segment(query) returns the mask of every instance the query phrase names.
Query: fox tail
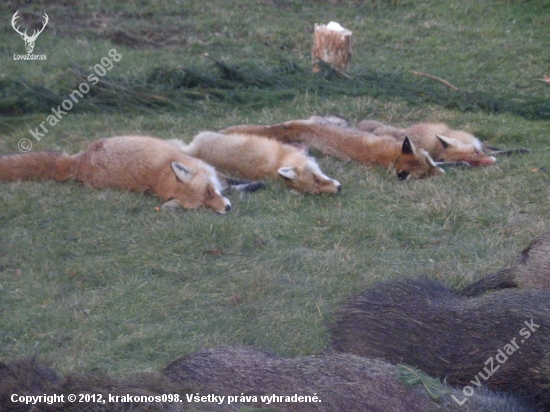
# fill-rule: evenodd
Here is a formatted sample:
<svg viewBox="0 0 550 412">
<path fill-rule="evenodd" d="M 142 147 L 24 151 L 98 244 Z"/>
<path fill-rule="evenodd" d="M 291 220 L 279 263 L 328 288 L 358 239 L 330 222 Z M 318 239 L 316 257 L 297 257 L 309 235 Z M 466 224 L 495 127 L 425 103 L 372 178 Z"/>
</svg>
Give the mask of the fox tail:
<svg viewBox="0 0 550 412">
<path fill-rule="evenodd" d="M 73 163 L 73 158 L 65 153 L 59 152 L 33 152 L 35 153 L 13 154 L 0 156 L 0 181 L 35 180 L 48 180 L 65 181 L 71 179 L 71 171 Z"/>
</svg>

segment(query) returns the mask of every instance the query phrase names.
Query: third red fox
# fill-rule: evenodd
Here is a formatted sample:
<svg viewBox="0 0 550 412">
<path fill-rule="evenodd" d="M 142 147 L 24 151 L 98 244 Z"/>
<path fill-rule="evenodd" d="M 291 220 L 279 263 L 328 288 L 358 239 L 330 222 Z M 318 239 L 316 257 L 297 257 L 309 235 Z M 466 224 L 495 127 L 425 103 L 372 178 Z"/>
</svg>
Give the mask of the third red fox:
<svg viewBox="0 0 550 412">
<path fill-rule="evenodd" d="M 93 143 L 84 151 L 72 156 L 65 153 L 51 152 L 40 152 L 0 156 L 0 181 L 33 180 L 47 179 L 61 181 L 75 180 L 95 188 L 119 188 L 134 191 L 155 193 L 164 202 L 163 207 L 181 206 L 187 208 L 209 207 L 220 213 L 227 213 L 231 207 L 230 201 L 221 194 L 222 186 L 214 168 L 200 160 L 187 155 L 173 145 L 161 139 L 141 136 L 121 136 L 98 140 Z"/>
<path fill-rule="evenodd" d="M 422 149 L 417 149 L 414 143 L 408 139 L 399 142 L 392 138 L 377 135 L 342 126 L 345 122 L 336 122 L 332 120 L 314 116 L 308 120 L 295 120 L 270 126 L 243 125 L 226 128 L 220 133 L 229 134 L 242 133 L 259 135 L 285 142 L 304 143 L 322 152 L 345 160 L 352 159 L 368 166 L 381 165 L 396 172 L 397 176 L 400 180 L 422 178 L 444 174 L 443 170 L 436 165 L 426 151 Z"/>
</svg>

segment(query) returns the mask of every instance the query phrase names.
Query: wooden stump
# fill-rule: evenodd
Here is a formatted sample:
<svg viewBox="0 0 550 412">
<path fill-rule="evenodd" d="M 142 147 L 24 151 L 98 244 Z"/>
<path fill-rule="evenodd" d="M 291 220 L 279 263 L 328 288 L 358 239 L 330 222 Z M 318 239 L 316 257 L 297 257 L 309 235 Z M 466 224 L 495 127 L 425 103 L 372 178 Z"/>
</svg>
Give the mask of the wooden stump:
<svg viewBox="0 0 550 412">
<path fill-rule="evenodd" d="M 349 70 L 351 55 L 351 38 L 352 32 L 346 29 L 334 22 L 330 22 L 328 25 L 320 24 L 315 24 L 314 28 L 312 56 L 313 62 L 313 72 L 319 72 L 321 69 L 319 62 L 321 60 L 338 70 L 343 71 Z"/>
</svg>

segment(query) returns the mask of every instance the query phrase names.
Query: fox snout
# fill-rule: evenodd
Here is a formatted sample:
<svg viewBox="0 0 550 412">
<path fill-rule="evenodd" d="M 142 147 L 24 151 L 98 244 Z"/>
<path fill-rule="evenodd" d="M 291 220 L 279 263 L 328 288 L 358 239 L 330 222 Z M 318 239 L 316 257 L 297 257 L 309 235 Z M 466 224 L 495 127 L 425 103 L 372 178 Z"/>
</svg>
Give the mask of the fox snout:
<svg viewBox="0 0 550 412">
<path fill-rule="evenodd" d="M 219 196 L 211 202 L 206 202 L 206 206 L 210 207 L 212 209 L 221 214 L 224 214 L 230 212 L 232 207 L 230 201 L 226 197 L 220 196 Z"/>
</svg>

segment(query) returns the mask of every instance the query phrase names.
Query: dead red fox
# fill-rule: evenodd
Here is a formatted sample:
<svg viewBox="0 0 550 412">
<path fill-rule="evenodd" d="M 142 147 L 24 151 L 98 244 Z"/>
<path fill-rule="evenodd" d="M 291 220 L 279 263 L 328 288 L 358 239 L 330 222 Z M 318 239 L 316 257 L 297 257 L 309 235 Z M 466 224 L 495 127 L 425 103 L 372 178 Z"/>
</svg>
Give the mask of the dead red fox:
<svg viewBox="0 0 550 412">
<path fill-rule="evenodd" d="M 408 139 L 399 142 L 392 138 L 377 135 L 342 126 L 337 122 L 327 119 L 314 116 L 307 120 L 295 120 L 270 126 L 243 125 L 226 128 L 220 133 L 229 134 L 242 133 L 259 135 L 285 142 L 304 143 L 322 152 L 344 160 L 352 159 L 368 166 L 381 165 L 396 172 L 399 180 L 423 178 L 443 174 L 443 170 L 435 165 L 428 153 L 424 150 L 416 148 L 413 142 Z"/>
<path fill-rule="evenodd" d="M 425 149 L 435 161 L 450 162 L 465 162 L 472 166 L 482 166 L 491 165 L 496 162 L 496 158 L 485 153 L 483 145 L 479 139 L 472 135 L 464 131 L 454 130 L 447 125 L 442 123 L 423 123 L 417 124 L 405 129 L 401 129 L 378 122 L 374 120 L 364 120 L 357 125 L 357 129 L 379 135 L 391 136 L 396 139 L 402 141 L 405 137 L 409 137 L 415 144 L 418 147 Z"/>
<path fill-rule="evenodd" d="M 316 161 L 295 147 L 249 133 L 228 135 L 215 132 L 206 131 L 198 134 L 190 144 L 186 145 L 180 141 L 181 149 L 186 153 L 201 159 L 213 165 L 222 172 L 231 175 L 254 180 L 266 178 L 282 179 L 285 184 L 296 191 L 316 194 L 325 193 L 332 194 L 341 191 L 341 186 L 339 182 L 326 176 L 319 167 Z"/>
<path fill-rule="evenodd" d="M 190 209 L 206 206 L 220 213 L 227 213 L 231 207 L 230 201 L 221 195 L 222 186 L 214 168 L 200 160 L 190 157 L 165 140 L 142 136 L 121 136 L 98 140 L 93 143 L 84 151 L 72 156 L 65 153 L 45 152 L 5 155 L 0 157 L 0 181 L 33 180 L 47 179 L 60 181 L 75 180 L 92 187 L 101 189 L 115 187 L 138 192 L 152 192 L 165 202 L 162 208 L 180 206 Z"/>
</svg>

